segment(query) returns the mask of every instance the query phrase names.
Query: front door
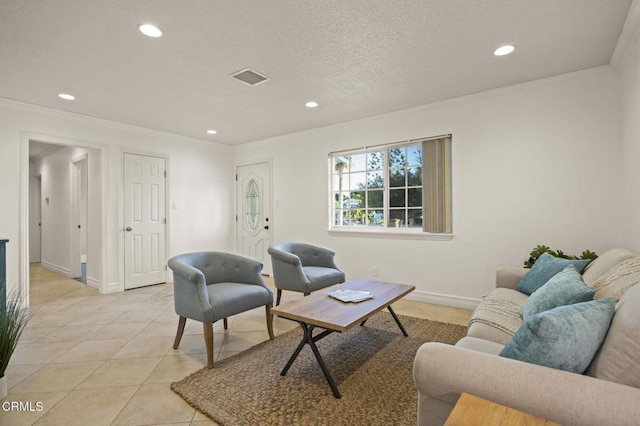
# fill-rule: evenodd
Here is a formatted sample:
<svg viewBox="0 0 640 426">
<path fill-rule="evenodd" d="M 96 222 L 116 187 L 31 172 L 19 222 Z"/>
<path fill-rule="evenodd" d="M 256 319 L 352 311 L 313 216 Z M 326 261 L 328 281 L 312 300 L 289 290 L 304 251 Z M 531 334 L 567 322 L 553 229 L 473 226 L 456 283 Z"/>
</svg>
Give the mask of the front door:
<svg viewBox="0 0 640 426">
<path fill-rule="evenodd" d="M 257 259 L 264 264 L 263 274 L 271 274 L 271 265 L 267 250 L 270 244 L 272 227 L 271 212 L 271 189 L 270 185 L 271 179 L 271 167 L 269 161 L 236 167 L 237 194 L 236 221 L 237 250 L 240 254 Z"/>
<path fill-rule="evenodd" d="M 125 253 L 124 263 L 125 275 L 125 290 L 153 284 L 166 282 L 165 234 L 166 230 L 165 200 L 166 180 L 166 160 L 162 158 L 124 153 L 124 231 Z"/>
</svg>

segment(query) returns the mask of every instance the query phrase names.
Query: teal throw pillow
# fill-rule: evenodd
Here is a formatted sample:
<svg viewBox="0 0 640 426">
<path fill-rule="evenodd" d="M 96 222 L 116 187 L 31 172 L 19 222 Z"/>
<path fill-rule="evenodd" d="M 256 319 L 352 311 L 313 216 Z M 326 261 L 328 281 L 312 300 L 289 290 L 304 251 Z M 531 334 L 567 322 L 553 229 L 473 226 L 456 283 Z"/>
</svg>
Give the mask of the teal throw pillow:
<svg viewBox="0 0 640 426">
<path fill-rule="evenodd" d="M 524 320 L 538 313 L 560 306 L 589 301 L 593 299 L 595 291 L 589 287 L 583 282 L 581 274 L 579 274 L 573 265 L 569 265 L 563 270 L 554 276 L 545 284 L 529 296 L 528 300 L 522 307 L 520 312 Z"/>
<path fill-rule="evenodd" d="M 547 253 L 543 253 L 537 260 L 531 268 L 517 285 L 516 290 L 525 294 L 530 295 L 545 284 L 552 277 L 563 270 L 567 265 L 572 265 L 576 268 L 577 272 L 582 273 L 585 268 L 591 260 L 590 259 L 580 260 L 572 260 L 555 257 Z"/>
<path fill-rule="evenodd" d="M 510 341 L 505 346 L 499 355 L 504 357 L 581 374 L 587 369 L 602 343 L 606 335 L 615 311 L 615 303 L 613 298 L 606 298 L 569 305 L 562 306 L 537 314 L 526 320 Z"/>
</svg>

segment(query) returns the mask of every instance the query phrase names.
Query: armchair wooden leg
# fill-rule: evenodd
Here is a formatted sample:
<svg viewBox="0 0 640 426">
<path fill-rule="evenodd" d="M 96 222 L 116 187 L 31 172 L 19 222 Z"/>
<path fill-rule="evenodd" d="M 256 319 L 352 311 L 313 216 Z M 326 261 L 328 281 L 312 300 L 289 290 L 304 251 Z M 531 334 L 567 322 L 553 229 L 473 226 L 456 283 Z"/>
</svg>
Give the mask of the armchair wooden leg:
<svg viewBox="0 0 640 426">
<path fill-rule="evenodd" d="M 227 318 L 224 318 L 223 321 L 223 325 L 225 330 L 229 329 L 228 328 L 228 322 Z"/>
<path fill-rule="evenodd" d="M 213 327 L 213 323 L 203 323 L 203 327 L 205 342 L 207 353 L 207 366 L 209 369 L 213 368 L 214 358 L 213 353 L 214 347 L 213 349 L 214 340 Z"/>
<path fill-rule="evenodd" d="M 180 315 L 179 320 L 178 327 L 173 346 L 174 350 L 178 348 L 183 334 L 186 322 L 186 318 L 181 316 Z"/>
<path fill-rule="evenodd" d="M 282 290 L 281 289 L 277 289 L 276 304 L 277 307 L 280 303 L 282 292 Z"/>
<path fill-rule="evenodd" d="M 272 305 L 268 304 L 267 306 L 266 304 L 266 314 L 267 328 L 270 339 L 270 340 L 274 340 L 273 327 L 273 316 L 271 313 L 271 309 Z"/>
</svg>

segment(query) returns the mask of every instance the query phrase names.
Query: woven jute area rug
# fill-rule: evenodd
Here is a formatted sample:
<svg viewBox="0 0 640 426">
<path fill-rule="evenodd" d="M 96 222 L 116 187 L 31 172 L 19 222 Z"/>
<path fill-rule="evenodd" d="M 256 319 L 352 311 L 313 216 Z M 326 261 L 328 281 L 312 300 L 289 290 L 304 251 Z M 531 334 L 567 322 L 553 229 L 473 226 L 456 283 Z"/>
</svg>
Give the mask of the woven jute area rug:
<svg viewBox="0 0 640 426">
<path fill-rule="evenodd" d="M 223 426 L 264 425 L 416 425 L 417 395 L 412 376 L 413 359 L 419 346 L 429 340 L 453 344 L 465 335 L 467 327 L 404 316 L 399 316 L 409 335 L 405 338 L 389 313 L 382 312 L 370 318 L 364 327 L 357 326 L 345 333 L 333 333 L 316 343 L 342 395 L 341 399 L 335 398 L 309 346 L 305 346 L 285 377 L 280 376 L 280 372 L 301 340 L 302 332 L 299 328 L 257 345 L 239 354 L 216 363 L 213 369 L 204 368 L 171 385 L 172 389 L 195 408 Z"/>
</svg>

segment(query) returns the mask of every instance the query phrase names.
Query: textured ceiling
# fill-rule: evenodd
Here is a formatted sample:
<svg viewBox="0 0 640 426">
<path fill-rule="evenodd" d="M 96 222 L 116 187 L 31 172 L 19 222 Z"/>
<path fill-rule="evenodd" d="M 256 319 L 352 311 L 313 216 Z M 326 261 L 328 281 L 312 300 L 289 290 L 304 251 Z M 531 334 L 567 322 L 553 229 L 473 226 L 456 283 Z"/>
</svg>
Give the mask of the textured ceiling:
<svg viewBox="0 0 640 426">
<path fill-rule="evenodd" d="M 191 0 L 187 1 L 165 0 L 0 0 L 0 97 L 227 144 L 237 144 L 397 110 L 472 93 L 609 63 L 632 0 L 323 0 Z M 272 79 L 252 88 L 228 76 L 249 66 Z M 156 23 L 165 35 L 154 40 L 138 33 L 139 23 Z M 517 46 L 515 54 L 497 59 L 491 51 L 507 42 Z M 73 103 L 56 98 L 59 92 L 73 93 L 77 98 Z M 320 103 L 317 109 L 306 109 L 303 104 L 310 99 Z M 204 134 L 210 128 L 218 130 L 217 136 Z"/>
</svg>

